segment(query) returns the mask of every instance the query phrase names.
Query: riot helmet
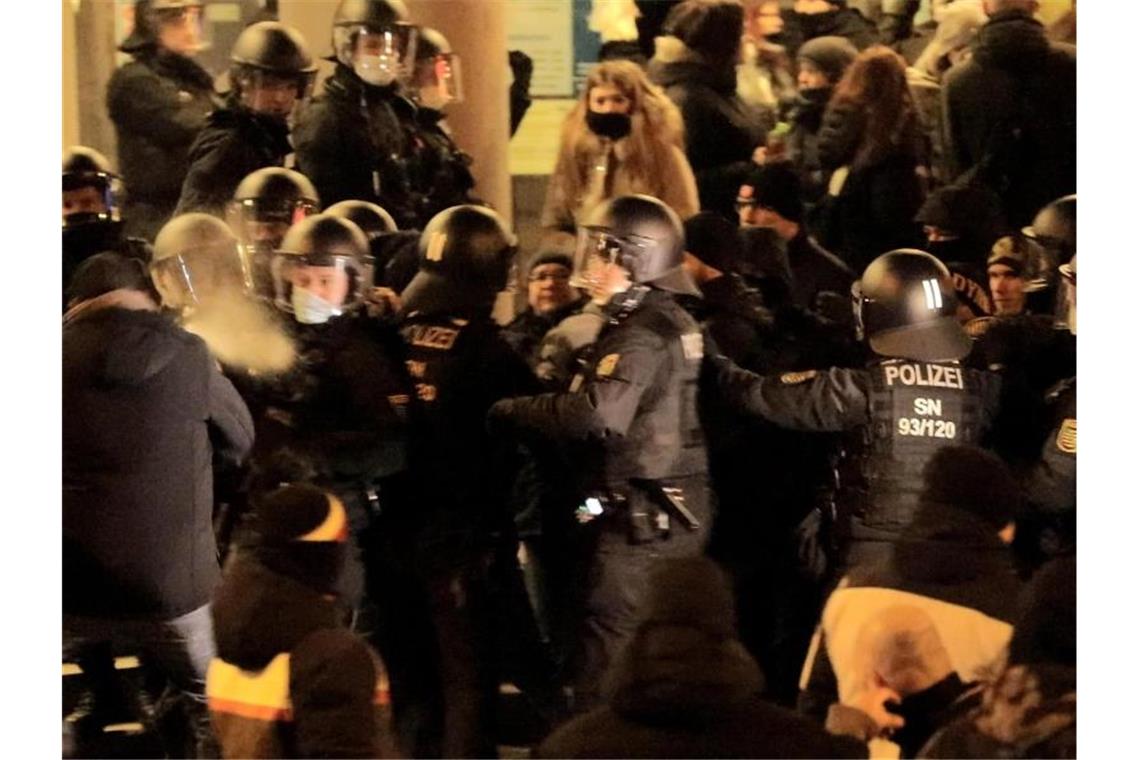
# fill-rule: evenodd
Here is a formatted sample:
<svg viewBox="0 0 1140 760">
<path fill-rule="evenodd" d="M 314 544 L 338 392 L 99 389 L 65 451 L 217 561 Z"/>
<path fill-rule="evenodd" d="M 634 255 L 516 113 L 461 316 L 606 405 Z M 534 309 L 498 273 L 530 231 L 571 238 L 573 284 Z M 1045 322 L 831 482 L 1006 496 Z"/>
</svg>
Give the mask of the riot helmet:
<svg viewBox="0 0 1140 760">
<path fill-rule="evenodd" d="M 360 200 L 345 200 L 337 203 L 324 210 L 327 214 L 350 220 L 360 228 L 371 242 L 383 234 L 393 232 L 398 229 L 396 222 L 388 212 L 377 204 Z"/>
<path fill-rule="evenodd" d="M 1077 228 L 1077 196 L 1073 194 L 1054 200 L 1039 211 L 1030 227 L 1024 228 L 1023 234 L 1039 243 L 1050 255 L 1054 266 L 1067 263 L 1076 254 Z M 1046 275 L 1052 276 L 1054 271 L 1050 270 Z"/>
<path fill-rule="evenodd" d="M 151 264 L 151 274 L 164 306 L 178 310 L 192 309 L 209 302 L 226 298 L 245 291 L 245 287 L 237 238 L 224 222 L 207 214 L 194 212 L 177 216 L 164 225 L 156 237 Z"/>
<path fill-rule="evenodd" d="M 291 226 L 319 211 L 320 203 L 316 189 L 306 176 L 295 171 L 278 167 L 266 167 L 250 173 L 239 183 L 228 209 L 229 221 L 239 240 L 243 273 L 250 288 L 262 297 L 271 298 L 274 293 L 270 268 L 272 256 Z"/>
<path fill-rule="evenodd" d="M 286 235 L 273 259 L 272 272 L 277 307 L 293 315 L 295 320 L 303 324 L 321 324 L 350 312 L 363 303 L 365 291 L 372 281 L 372 264 L 366 236 L 355 224 L 346 219 L 325 214 L 318 214 L 307 218 L 292 227 Z"/>
<path fill-rule="evenodd" d="M 284 119 L 293 115 L 296 109 L 311 93 L 317 68 L 302 35 L 290 26 L 274 21 L 262 21 L 246 27 L 240 34 L 231 51 L 230 79 L 236 96 L 243 105 L 253 111 Z"/>
<path fill-rule="evenodd" d="M 438 30 L 427 27 L 418 28 L 415 71 L 412 80 L 413 95 L 420 106 L 437 111 L 442 111 L 448 104 L 462 101 L 463 95 L 460 59 L 457 53 L 453 52 L 449 42 Z"/>
<path fill-rule="evenodd" d="M 98 151 L 85 146 L 73 146 L 64 153 L 62 175 L 62 205 L 63 225 L 64 229 L 87 224 L 115 222 L 119 221 L 119 197 L 121 193 L 121 183 L 106 157 Z"/>
<path fill-rule="evenodd" d="M 660 200 L 646 195 L 627 195 L 610 199 L 598 205 L 590 214 L 579 230 L 571 284 L 586 290 L 596 299 L 606 298 L 629 287 L 613 281 L 615 264 L 627 273 L 629 282 L 647 285 L 675 293 L 700 296 L 700 292 L 683 268 L 684 252 L 684 230 L 676 213 Z"/>
<path fill-rule="evenodd" d="M 409 21 L 409 16 L 404 0 L 341 0 L 333 18 L 333 47 L 335 60 L 352 69 L 361 80 L 370 85 L 384 87 L 407 79 L 414 64 L 417 30 Z"/>
<path fill-rule="evenodd" d="M 1077 259 L 1075 253 L 1071 260 L 1058 268 L 1060 276 L 1060 284 L 1056 296 L 1054 327 L 1058 329 L 1067 329 L 1073 336 L 1077 334 L 1076 274 L 1077 268 Z"/>
<path fill-rule="evenodd" d="M 403 307 L 406 313 L 490 307 L 498 293 L 506 287 L 511 265 L 517 250 L 517 239 L 499 215 L 490 208 L 473 205 L 460 205 L 443 210 L 432 218 L 421 233 L 418 247 L 419 271 L 402 293 Z"/>
<path fill-rule="evenodd" d="M 971 342 L 956 317 L 958 303 L 951 274 L 944 264 L 928 253 L 915 249 L 897 249 L 884 254 L 872 261 L 859 280 L 851 286 L 857 330 L 860 338 L 866 337 L 873 351 L 884 356 L 934 362 L 958 360 L 969 354 Z"/>
<path fill-rule="evenodd" d="M 207 48 L 210 43 L 211 29 L 203 12 L 204 0 L 135 0 L 132 31 L 119 47 L 121 51 L 133 54 L 145 49 L 160 46 L 178 55 L 189 56 Z"/>
</svg>

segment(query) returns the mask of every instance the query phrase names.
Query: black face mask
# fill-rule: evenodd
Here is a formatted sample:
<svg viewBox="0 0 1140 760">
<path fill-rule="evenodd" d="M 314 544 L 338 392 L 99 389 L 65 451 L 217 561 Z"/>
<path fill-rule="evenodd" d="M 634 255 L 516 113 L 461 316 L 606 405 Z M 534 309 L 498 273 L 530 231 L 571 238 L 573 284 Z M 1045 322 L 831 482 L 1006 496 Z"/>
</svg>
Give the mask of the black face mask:
<svg viewBox="0 0 1140 760">
<path fill-rule="evenodd" d="M 608 113 L 603 113 L 588 111 L 586 115 L 586 122 L 591 131 L 601 137 L 617 140 L 627 136 L 631 130 L 631 118 L 629 114 L 612 112 Z"/>
</svg>

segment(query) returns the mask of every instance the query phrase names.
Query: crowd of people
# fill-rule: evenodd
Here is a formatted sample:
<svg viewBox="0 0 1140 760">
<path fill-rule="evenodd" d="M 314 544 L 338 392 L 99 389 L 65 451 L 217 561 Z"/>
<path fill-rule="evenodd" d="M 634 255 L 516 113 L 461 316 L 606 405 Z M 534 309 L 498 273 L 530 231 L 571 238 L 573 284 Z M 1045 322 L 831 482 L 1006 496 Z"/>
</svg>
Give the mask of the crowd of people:
<svg viewBox="0 0 1140 760">
<path fill-rule="evenodd" d="M 445 114 L 462 95 L 459 55 L 440 31 L 417 24 L 401 0 L 339 0 L 330 32 L 335 69 L 314 96 L 315 58 L 299 31 L 272 19 L 249 24 L 233 46 L 226 94 L 197 63 L 204 0 L 140 0 L 105 102 L 117 133 L 119 170 L 93 148 L 75 145 L 63 157 L 63 657 L 81 667 L 85 694 L 64 723 L 65 755 L 101 756 L 108 726 L 139 721 L 170 757 L 497 757 L 504 733 L 501 687 L 512 683 L 540 727 L 530 752 L 537 757 L 1076 757 L 1076 17 L 1046 29 L 1034 0 L 933 0 L 929 23 L 915 24 L 919 1 L 679 0 L 652 30 L 634 0 L 595 0 L 591 21 L 606 43 L 563 127 L 534 250 L 525 251 L 501 214 L 478 199 L 473 160 L 455 144 Z M 513 131 L 528 106 L 526 57 L 513 52 L 510 125 Z M 518 272 L 527 304 L 507 325 L 494 321 L 491 309 Z M 137 655 L 148 677 L 140 690 L 115 670 L 116 656 Z"/>
</svg>

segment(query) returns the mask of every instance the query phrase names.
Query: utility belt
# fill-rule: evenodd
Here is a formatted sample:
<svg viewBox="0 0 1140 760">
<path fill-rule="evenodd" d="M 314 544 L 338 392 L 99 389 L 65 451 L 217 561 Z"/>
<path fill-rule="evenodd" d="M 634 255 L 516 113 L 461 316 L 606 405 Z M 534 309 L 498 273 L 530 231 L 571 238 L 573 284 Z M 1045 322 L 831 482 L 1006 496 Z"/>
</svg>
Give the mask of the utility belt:
<svg viewBox="0 0 1140 760">
<path fill-rule="evenodd" d="M 577 510 L 577 518 L 582 525 L 603 517 L 611 525 L 624 527 L 629 543 L 635 545 L 670 540 L 675 523 L 691 533 L 699 530 L 702 524 L 686 505 L 683 489 L 665 484 L 658 480 L 631 479 L 629 489 L 590 491 Z"/>
</svg>

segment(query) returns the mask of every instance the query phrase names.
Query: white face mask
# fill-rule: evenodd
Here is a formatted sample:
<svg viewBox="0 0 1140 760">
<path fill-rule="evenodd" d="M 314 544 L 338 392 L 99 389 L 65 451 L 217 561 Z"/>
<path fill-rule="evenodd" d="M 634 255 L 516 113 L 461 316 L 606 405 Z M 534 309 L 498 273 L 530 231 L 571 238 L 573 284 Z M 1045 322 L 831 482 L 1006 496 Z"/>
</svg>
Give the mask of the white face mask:
<svg viewBox="0 0 1140 760">
<path fill-rule="evenodd" d="M 422 106 L 426 108 L 441 111 L 451 102 L 451 97 L 445 92 L 441 92 L 441 87 L 430 87 L 426 88 L 422 88 L 419 93 L 419 101 Z"/>
<path fill-rule="evenodd" d="M 375 86 L 387 86 L 396 80 L 396 62 L 391 56 L 359 54 L 354 63 L 354 72 L 366 83 Z"/>
<path fill-rule="evenodd" d="M 295 287 L 292 290 L 291 300 L 296 321 L 303 324 L 323 324 L 341 313 L 340 308 L 308 290 Z"/>
</svg>

